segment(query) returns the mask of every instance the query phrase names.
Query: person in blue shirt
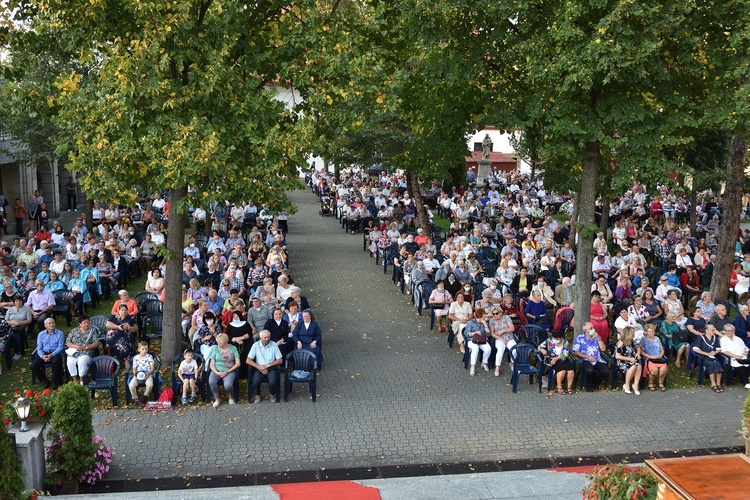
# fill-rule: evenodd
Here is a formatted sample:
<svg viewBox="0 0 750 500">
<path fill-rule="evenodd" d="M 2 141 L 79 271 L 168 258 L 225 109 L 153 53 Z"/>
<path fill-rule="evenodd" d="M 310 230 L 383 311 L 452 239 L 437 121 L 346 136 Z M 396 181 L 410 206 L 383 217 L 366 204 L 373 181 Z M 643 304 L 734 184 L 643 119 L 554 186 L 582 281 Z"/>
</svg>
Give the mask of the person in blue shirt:
<svg viewBox="0 0 750 500">
<path fill-rule="evenodd" d="M 65 347 L 65 337 L 62 331 L 56 328 L 56 324 L 54 318 L 47 318 L 44 323 L 45 329 L 38 334 L 37 341 L 37 346 L 32 355 L 31 369 L 39 380 L 43 382 L 45 388 L 51 388 L 54 390 L 62 384 L 63 370 L 63 365 L 62 354 Z M 47 377 L 45 371 L 45 363 L 51 363 L 53 379 L 51 383 Z"/>
<path fill-rule="evenodd" d="M 41 268 L 36 277 L 37 279 L 41 279 L 44 283 L 45 285 L 48 283 L 49 279 L 49 264 L 47 263 L 43 263 L 39 265 Z"/>
<path fill-rule="evenodd" d="M 211 288 L 208 292 L 206 300 L 209 306 L 209 310 L 213 312 L 218 317 L 221 315 L 224 303 L 224 299 L 218 297 L 218 293 L 215 289 Z"/>
<path fill-rule="evenodd" d="M 674 264 L 670 264 L 667 269 L 667 272 L 662 276 L 667 278 L 668 281 L 667 286 L 671 288 L 680 288 L 681 284 L 679 278 L 676 273 L 678 267 Z"/>
</svg>

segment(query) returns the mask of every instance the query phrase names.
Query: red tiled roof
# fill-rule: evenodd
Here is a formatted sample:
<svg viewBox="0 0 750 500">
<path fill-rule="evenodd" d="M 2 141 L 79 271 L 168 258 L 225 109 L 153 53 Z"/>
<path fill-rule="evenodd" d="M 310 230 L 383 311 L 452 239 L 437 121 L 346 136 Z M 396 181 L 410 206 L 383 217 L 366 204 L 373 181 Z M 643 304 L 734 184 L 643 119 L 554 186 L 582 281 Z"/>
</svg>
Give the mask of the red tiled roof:
<svg viewBox="0 0 750 500">
<path fill-rule="evenodd" d="M 511 156 L 501 152 L 490 152 L 489 159 L 492 163 L 517 163 L 517 160 L 512 157 Z M 482 159 L 482 151 L 473 151 L 470 156 L 465 157 L 467 163 L 477 162 Z"/>
</svg>

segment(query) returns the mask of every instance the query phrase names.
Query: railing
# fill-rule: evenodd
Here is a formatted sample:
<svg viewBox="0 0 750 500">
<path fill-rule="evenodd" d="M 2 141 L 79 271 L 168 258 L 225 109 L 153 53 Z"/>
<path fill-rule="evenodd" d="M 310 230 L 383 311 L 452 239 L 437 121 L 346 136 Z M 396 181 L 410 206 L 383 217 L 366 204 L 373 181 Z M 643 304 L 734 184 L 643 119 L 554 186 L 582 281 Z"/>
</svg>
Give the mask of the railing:
<svg viewBox="0 0 750 500">
<path fill-rule="evenodd" d="M 0 141 L 6 141 L 12 139 L 12 135 L 1 125 L 0 126 Z"/>
</svg>

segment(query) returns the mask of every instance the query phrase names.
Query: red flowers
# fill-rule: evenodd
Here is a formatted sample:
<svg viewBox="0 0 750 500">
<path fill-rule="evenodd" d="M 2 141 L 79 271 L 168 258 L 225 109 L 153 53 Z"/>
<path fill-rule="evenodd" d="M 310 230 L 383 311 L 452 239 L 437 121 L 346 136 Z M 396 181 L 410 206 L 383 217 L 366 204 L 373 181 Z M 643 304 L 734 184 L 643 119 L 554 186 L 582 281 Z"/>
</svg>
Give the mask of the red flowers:
<svg viewBox="0 0 750 500">
<path fill-rule="evenodd" d="M 47 396 L 51 394 L 51 393 L 50 389 L 44 389 L 42 392 L 43 395 Z"/>
<path fill-rule="evenodd" d="M 5 418 L 3 419 L 3 423 L 5 426 L 9 425 L 10 422 L 9 419 Z"/>
<path fill-rule="evenodd" d="M 31 397 L 33 396 L 33 392 L 32 391 L 27 389 L 24 394 L 25 397 Z"/>
</svg>

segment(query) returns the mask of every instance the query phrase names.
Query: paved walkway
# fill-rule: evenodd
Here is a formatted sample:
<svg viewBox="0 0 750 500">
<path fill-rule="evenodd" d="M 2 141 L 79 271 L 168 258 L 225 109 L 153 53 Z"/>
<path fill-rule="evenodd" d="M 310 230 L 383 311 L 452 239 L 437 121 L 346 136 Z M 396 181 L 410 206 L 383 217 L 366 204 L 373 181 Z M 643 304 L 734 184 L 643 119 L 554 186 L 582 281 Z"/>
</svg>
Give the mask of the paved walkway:
<svg viewBox="0 0 750 500">
<path fill-rule="evenodd" d="M 318 216 L 318 200 L 309 192 L 296 191 L 291 197 L 300 210 L 290 221 L 289 240 L 293 275 L 308 297 L 324 332 L 325 368 L 318 378 L 318 400 L 313 405 L 305 389 L 298 386 L 287 404 L 223 405 L 215 412 L 210 406 L 180 407 L 169 413 L 152 414 L 130 409 L 94 412 L 95 430 L 117 448 L 116 460 L 107 480 L 245 475 L 249 484 L 266 484 L 291 472 L 299 482 L 347 475 L 341 468 L 388 469 L 389 473 L 347 478 L 394 477 L 403 465 L 426 464 L 430 474 L 504 469 L 501 460 L 533 458 L 555 465 L 557 457 L 630 454 L 632 461 L 641 461 L 646 452 L 739 446 L 740 411 L 746 391 L 736 386 L 721 394 L 694 388 L 627 396 L 621 392 L 582 393 L 570 396 L 539 394 L 534 387 L 523 383 L 518 394 L 511 393 L 507 368 L 499 379 L 482 372 L 472 379 L 463 368 L 457 349 L 446 349 L 444 334 L 430 333 L 428 314 L 421 317 L 362 249 L 362 236 L 346 235 L 334 219 Z M 420 467 L 406 467 L 401 475 L 419 475 Z"/>
<path fill-rule="evenodd" d="M 425 500 L 444 499 L 485 500 L 531 498 L 538 500 L 575 500 L 581 498 L 581 490 L 587 485 L 583 472 L 573 473 L 544 470 L 533 470 L 444 476 L 438 477 L 417 477 L 355 481 L 356 484 L 376 489 L 378 497 L 382 500 Z M 288 500 L 319 498 L 334 500 L 361 498 L 361 494 L 353 497 L 351 491 L 338 494 L 336 485 L 329 483 L 304 483 L 293 485 L 293 492 L 284 491 L 285 485 L 250 486 L 212 489 L 212 495 L 217 498 L 264 500 L 277 500 L 281 498 Z M 86 495 L 91 500 L 202 500 L 207 497 L 204 489 L 174 491 L 151 491 Z M 74 500 L 80 496 L 62 496 L 61 499 Z M 279 490 L 287 494 L 282 497 Z M 328 491 L 320 492 L 325 487 Z"/>
</svg>

